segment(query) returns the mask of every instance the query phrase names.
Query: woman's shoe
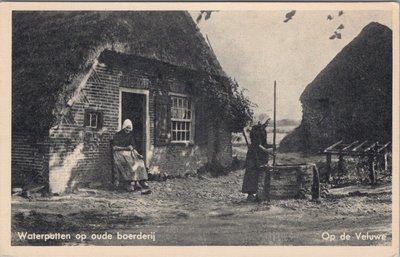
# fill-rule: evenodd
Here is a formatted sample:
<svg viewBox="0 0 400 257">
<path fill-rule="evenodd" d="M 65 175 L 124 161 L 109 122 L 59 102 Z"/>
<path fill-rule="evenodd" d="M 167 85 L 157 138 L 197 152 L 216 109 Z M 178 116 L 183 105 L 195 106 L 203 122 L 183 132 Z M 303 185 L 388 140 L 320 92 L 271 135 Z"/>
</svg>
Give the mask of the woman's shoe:
<svg viewBox="0 0 400 257">
<path fill-rule="evenodd" d="M 134 192 L 135 190 L 134 186 L 132 185 L 127 185 L 126 187 L 126 191 L 129 192 Z"/>
<path fill-rule="evenodd" d="M 251 202 L 255 202 L 257 199 L 257 197 L 253 194 L 249 194 L 247 197 L 247 201 Z"/>
<path fill-rule="evenodd" d="M 139 181 L 139 183 L 142 189 L 149 189 L 149 186 L 146 181 Z"/>
<path fill-rule="evenodd" d="M 149 189 L 145 190 L 142 190 L 141 193 L 142 195 L 146 195 L 151 194 L 151 190 Z"/>
<path fill-rule="evenodd" d="M 139 185 L 135 185 L 134 187 L 134 191 L 141 191 L 142 189 L 143 188 Z"/>
</svg>

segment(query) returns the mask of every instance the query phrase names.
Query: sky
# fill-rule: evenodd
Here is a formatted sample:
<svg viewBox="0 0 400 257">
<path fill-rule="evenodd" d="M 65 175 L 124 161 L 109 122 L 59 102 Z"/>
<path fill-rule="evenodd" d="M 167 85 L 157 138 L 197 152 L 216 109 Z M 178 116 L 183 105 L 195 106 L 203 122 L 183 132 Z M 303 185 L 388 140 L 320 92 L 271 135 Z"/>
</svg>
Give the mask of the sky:
<svg viewBox="0 0 400 257">
<path fill-rule="evenodd" d="M 203 35 L 207 37 L 220 63 L 228 76 L 235 78 L 241 87 L 247 89 L 246 94 L 258 106 L 255 110 L 256 114 L 265 113 L 272 117 L 273 109 L 273 84 L 275 79 L 277 83 L 277 119 L 290 119 L 301 120 L 302 110 L 299 98 L 305 88 L 336 55 L 340 50 L 354 39 L 368 23 L 375 21 L 385 25 L 391 28 L 391 11 L 359 10 L 344 10 L 344 15 L 338 16 L 338 10 L 322 11 L 298 10 L 290 22 L 284 23 L 285 15 L 292 10 L 275 10 L 273 11 L 221 11 L 212 13 L 211 18 L 207 20 L 201 20 L 198 25 Z M 341 31 L 342 38 L 331 40 L 329 38 L 341 23 L 345 26 Z M 195 20 L 199 12 L 192 11 L 191 15 Z M 328 14 L 332 16 L 332 20 L 327 19 Z"/>
</svg>

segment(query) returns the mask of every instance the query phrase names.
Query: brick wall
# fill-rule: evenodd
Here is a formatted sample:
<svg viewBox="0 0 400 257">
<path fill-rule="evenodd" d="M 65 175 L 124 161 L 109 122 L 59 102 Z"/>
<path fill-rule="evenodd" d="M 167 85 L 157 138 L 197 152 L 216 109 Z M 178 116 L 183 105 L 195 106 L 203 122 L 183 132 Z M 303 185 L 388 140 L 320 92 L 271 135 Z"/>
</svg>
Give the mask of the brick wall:
<svg viewBox="0 0 400 257">
<path fill-rule="evenodd" d="M 207 142 L 206 140 L 207 148 L 207 158 L 211 161 L 215 157 L 217 161 L 223 165 L 227 166 L 231 163 L 232 159 L 232 153 L 231 134 L 225 124 L 220 121 L 218 125 L 212 122 L 208 122 L 206 130 L 207 130 Z"/>
<path fill-rule="evenodd" d="M 177 144 L 175 145 L 164 146 L 158 147 L 154 147 L 153 153 L 153 157 L 150 164 L 150 172 L 154 174 L 165 172 L 171 175 L 182 175 L 186 173 L 194 173 L 202 166 L 207 162 L 206 148 L 193 145 L 181 145 Z"/>
<path fill-rule="evenodd" d="M 50 173 L 49 177 L 50 181 L 50 190 L 53 192 L 60 192 L 73 190 L 76 186 L 107 185 L 111 180 L 110 150 L 109 143 L 113 135 L 117 131 L 118 123 L 119 85 L 122 73 L 108 70 L 100 64 L 92 74 L 77 98 L 78 100 L 71 105 L 69 119 L 64 119 L 58 127 L 50 131 Z M 97 111 L 101 111 L 103 115 L 103 127 L 100 129 L 85 127 L 84 122 L 85 109 Z"/>
<path fill-rule="evenodd" d="M 217 158 L 224 164 L 229 165 L 231 158 L 231 136 L 226 127 L 222 126 L 217 133 L 210 126 L 209 133 L 205 133 L 200 145 L 170 144 L 166 146 L 155 146 L 155 97 L 161 91 L 168 92 L 185 93 L 185 82 L 177 79 L 172 70 L 161 78 L 158 74 L 132 66 L 127 68 L 109 67 L 100 63 L 92 73 L 76 100 L 70 107 L 70 112 L 57 128 L 50 131 L 49 164 L 50 191 L 55 192 L 69 191 L 79 186 L 106 185 L 111 182 L 111 167 L 109 141 L 118 130 L 119 106 L 119 87 L 149 90 L 150 143 L 149 156 L 153 157 L 147 162 L 152 173 L 164 172 L 175 175 L 194 172 L 210 158 L 210 146 L 214 145 L 218 134 L 220 144 Z M 85 109 L 101 111 L 103 115 L 103 128 L 97 129 L 84 127 L 84 117 Z M 208 122 L 199 120 L 195 122 Z"/>
<path fill-rule="evenodd" d="M 232 135 L 226 123 L 221 123 L 218 131 L 218 135 L 219 139 L 218 138 L 219 143 L 218 150 L 217 159 L 221 164 L 225 166 L 229 166 L 231 164 L 232 160 Z"/>
<path fill-rule="evenodd" d="M 20 133 L 12 133 L 12 186 L 22 186 L 26 184 L 34 178 L 38 174 L 40 174 L 46 178 L 47 178 L 48 174 L 48 151 L 47 144 L 44 142 L 38 143 L 30 139 L 26 134 Z"/>
</svg>

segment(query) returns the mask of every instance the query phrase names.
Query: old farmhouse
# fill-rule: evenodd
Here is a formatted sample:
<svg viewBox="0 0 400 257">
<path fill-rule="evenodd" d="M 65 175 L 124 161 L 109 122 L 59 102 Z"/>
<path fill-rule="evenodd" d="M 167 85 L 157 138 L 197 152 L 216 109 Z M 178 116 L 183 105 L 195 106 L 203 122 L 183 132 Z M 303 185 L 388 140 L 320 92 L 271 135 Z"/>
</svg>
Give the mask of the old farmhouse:
<svg viewBox="0 0 400 257">
<path fill-rule="evenodd" d="M 223 116 L 217 117 L 208 112 L 213 105 L 208 100 L 205 90 L 210 87 L 226 94 L 230 93 L 229 80 L 188 12 L 13 12 L 12 87 L 12 180 L 14 186 L 23 185 L 34 178 L 36 173 L 45 178 L 50 192 L 67 192 L 79 186 L 87 186 L 94 183 L 106 186 L 111 183 L 110 139 L 119 130 L 124 119 L 129 118 L 133 121 L 139 150 L 143 154 L 150 173 L 182 174 L 195 171 L 209 161 L 216 160 L 225 166 L 231 163 L 231 135 L 229 124 Z"/>
</svg>

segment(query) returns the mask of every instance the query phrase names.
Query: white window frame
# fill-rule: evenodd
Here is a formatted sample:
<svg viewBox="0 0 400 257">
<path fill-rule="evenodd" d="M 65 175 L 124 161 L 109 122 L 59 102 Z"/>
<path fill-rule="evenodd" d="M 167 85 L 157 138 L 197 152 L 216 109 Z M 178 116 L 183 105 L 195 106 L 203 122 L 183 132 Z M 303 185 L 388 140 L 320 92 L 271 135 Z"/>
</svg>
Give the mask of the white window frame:
<svg viewBox="0 0 400 257">
<path fill-rule="evenodd" d="M 85 108 L 84 111 L 84 127 L 90 129 L 101 129 L 100 125 L 102 124 L 102 119 L 104 119 L 103 114 L 102 112 L 96 109 L 89 108 Z M 96 122 L 92 123 L 92 118 L 95 117 L 95 121 Z"/>
<path fill-rule="evenodd" d="M 177 144 L 181 143 L 190 144 L 194 142 L 195 126 L 195 107 L 191 97 L 185 94 L 173 93 L 168 93 L 171 98 L 171 112 L 170 125 L 171 141 L 169 141 L 173 144 Z M 190 110 L 191 114 L 190 116 L 190 120 L 186 119 L 183 119 L 173 118 L 173 112 L 174 104 L 173 106 L 174 98 L 177 99 L 185 99 L 189 102 L 191 107 Z M 173 135 L 174 131 L 173 126 L 173 122 L 188 122 L 189 124 L 189 140 L 174 140 Z"/>
<path fill-rule="evenodd" d="M 98 128 L 99 116 L 100 115 L 96 112 L 89 112 L 89 116 L 88 127 L 93 128 Z M 95 116 L 96 120 L 95 119 L 95 123 L 93 126 L 92 121 L 92 117 Z"/>
</svg>

